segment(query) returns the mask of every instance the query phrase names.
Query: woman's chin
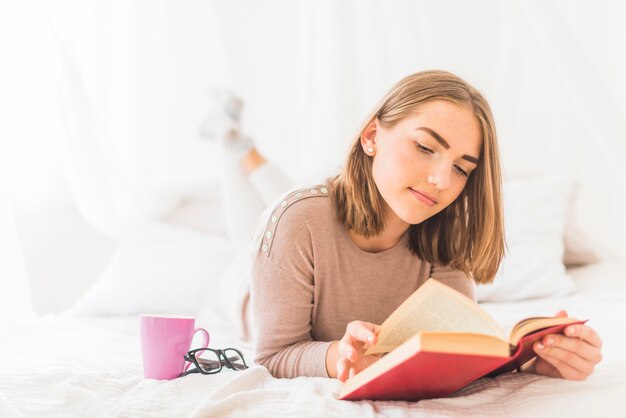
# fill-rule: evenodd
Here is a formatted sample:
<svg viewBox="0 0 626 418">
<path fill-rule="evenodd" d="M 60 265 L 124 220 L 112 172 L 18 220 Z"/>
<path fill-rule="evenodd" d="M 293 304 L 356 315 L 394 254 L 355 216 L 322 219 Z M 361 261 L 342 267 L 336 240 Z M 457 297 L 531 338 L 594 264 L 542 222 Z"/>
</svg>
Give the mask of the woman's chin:
<svg viewBox="0 0 626 418">
<path fill-rule="evenodd" d="M 399 219 L 405 223 L 410 225 L 414 225 L 419 224 L 427 219 L 432 215 L 421 213 L 419 213 L 414 210 L 406 210 L 402 211 L 395 212 Z"/>
</svg>

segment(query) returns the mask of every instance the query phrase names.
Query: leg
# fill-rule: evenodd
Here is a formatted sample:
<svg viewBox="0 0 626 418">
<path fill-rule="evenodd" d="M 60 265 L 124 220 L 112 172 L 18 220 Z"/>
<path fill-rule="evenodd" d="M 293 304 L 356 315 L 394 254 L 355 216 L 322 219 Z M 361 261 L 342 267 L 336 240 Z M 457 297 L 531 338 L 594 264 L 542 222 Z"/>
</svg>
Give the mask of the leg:
<svg viewBox="0 0 626 418">
<path fill-rule="evenodd" d="M 241 160 L 253 147 L 252 141 L 240 132 L 240 118 L 242 106 L 242 102 L 228 90 L 213 90 L 212 95 L 212 107 L 200 128 L 201 137 L 217 143 L 219 152 L 221 196 L 222 206 L 228 237 L 235 245 L 248 244 L 252 239 L 255 223 L 264 206 L 253 187 L 248 181 L 246 171 L 241 164 Z"/>
<path fill-rule="evenodd" d="M 250 182 L 254 187 L 266 207 L 271 205 L 294 186 L 290 180 L 280 169 L 268 162 L 254 149 L 242 160 L 242 164 L 249 174 L 248 178 Z"/>
<path fill-rule="evenodd" d="M 292 187 L 291 183 L 281 171 L 267 162 L 255 148 L 250 138 L 243 134 L 240 127 L 240 118 L 243 102 L 227 90 L 217 90 L 213 92 L 214 107 L 208 115 L 200 129 L 201 136 L 210 140 L 216 141 L 221 145 L 222 159 L 221 179 L 223 208 L 228 235 L 234 243 L 247 243 L 251 241 L 256 223 L 264 208 L 271 204 Z"/>
<path fill-rule="evenodd" d="M 221 191 L 222 207 L 228 236 L 232 242 L 238 245 L 249 245 L 252 240 L 257 220 L 259 216 L 263 211 L 265 206 L 263 201 L 259 197 L 254 187 L 248 180 L 247 173 L 240 164 L 240 157 L 223 148 L 221 162 L 222 166 L 221 175 Z"/>
<path fill-rule="evenodd" d="M 242 104 L 240 100 L 227 93 L 221 97 L 214 96 L 219 105 L 208 116 L 201 128 L 201 136 L 220 142 L 221 164 L 222 205 L 227 229 L 230 239 L 241 251 L 222 278 L 219 292 L 221 311 L 231 325 L 239 329 L 240 339 L 247 342 L 252 340 L 252 331 L 249 325 L 249 305 L 250 255 L 254 246 L 253 239 L 259 218 L 263 216 L 270 204 L 292 187 L 291 183 L 282 172 L 270 164 L 265 159 L 254 147 L 250 139 L 240 132 L 239 121 Z"/>
</svg>

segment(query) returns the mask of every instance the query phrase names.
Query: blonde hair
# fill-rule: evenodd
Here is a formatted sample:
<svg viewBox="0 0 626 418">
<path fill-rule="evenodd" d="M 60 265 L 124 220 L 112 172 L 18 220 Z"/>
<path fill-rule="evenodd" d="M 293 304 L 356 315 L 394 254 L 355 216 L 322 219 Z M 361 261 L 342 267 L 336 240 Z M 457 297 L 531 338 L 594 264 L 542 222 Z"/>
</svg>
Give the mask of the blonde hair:
<svg viewBox="0 0 626 418">
<path fill-rule="evenodd" d="M 336 206 L 339 220 L 349 229 L 360 235 L 371 237 L 379 234 L 384 230 L 383 201 L 372 175 L 372 159 L 362 149 L 361 136 L 369 124 L 377 117 L 385 128 L 391 128 L 401 120 L 415 112 L 418 106 L 434 100 L 444 100 L 472 109 L 480 124 L 482 137 L 482 149 L 479 158 L 481 163 L 471 173 L 463 190 L 454 202 L 440 212 L 418 224 L 409 226 L 409 248 L 421 259 L 438 266 L 448 266 L 461 270 L 479 284 L 492 282 L 503 257 L 505 248 L 504 227 L 501 191 L 502 187 L 501 169 L 495 125 L 490 107 L 481 93 L 459 77 L 446 71 L 432 70 L 415 73 L 399 81 L 382 99 L 368 116 L 354 139 L 345 167 L 338 176 L 329 180 L 331 195 Z"/>
</svg>

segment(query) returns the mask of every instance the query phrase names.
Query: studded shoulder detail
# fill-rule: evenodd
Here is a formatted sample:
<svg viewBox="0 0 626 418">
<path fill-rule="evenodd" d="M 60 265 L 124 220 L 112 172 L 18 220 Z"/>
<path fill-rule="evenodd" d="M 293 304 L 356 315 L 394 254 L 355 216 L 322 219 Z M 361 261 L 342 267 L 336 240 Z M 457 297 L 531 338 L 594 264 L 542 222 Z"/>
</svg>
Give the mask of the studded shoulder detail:
<svg viewBox="0 0 626 418">
<path fill-rule="evenodd" d="M 328 197 L 329 192 L 327 186 L 323 185 L 318 185 L 311 188 L 299 189 L 287 194 L 276 208 L 272 212 L 262 237 L 261 248 L 262 252 L 268 256 L 270 254 L 275 231 L 282 214 L 292 205 L 297 202 L 304 199 L 314 197 Z"/>
</svg>

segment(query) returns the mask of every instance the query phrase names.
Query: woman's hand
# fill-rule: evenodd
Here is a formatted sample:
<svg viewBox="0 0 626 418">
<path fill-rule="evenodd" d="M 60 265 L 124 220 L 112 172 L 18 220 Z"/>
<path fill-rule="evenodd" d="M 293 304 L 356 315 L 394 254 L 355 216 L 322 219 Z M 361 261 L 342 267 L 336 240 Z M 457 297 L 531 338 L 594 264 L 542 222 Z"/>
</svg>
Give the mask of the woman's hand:
<svg viewBox="0 0 626 418">
<path fill-rule="evenodd" d="M 360 321 L 353 321 L 347 325 L 346 332 L 338 344 L 339 358 L 337 362 L 337 377 L 342 383 L 378 360 L 381 357 L 374 355 L 364 355 L 365 350 L 364 345 L 370 346 L 376 343 L 380 326 L 371 323 Z"/>
<path fill-rule="evenodd" d="M 602 342 L 596 331 L 582 323 L 565 327 L 565 335 L 556 335 L 552 334 L 544 336 L 542 340 L 535 343 L 533 347 L 538 356 L 533 362 L 529 371 L 542 375 L 573 380 L 583 380 L 593 372 L 594 368 L 602 359 L 601 350 Z M 555 317 L 566 317 L 568 313 L 559 310 Z"/>
</svg>

